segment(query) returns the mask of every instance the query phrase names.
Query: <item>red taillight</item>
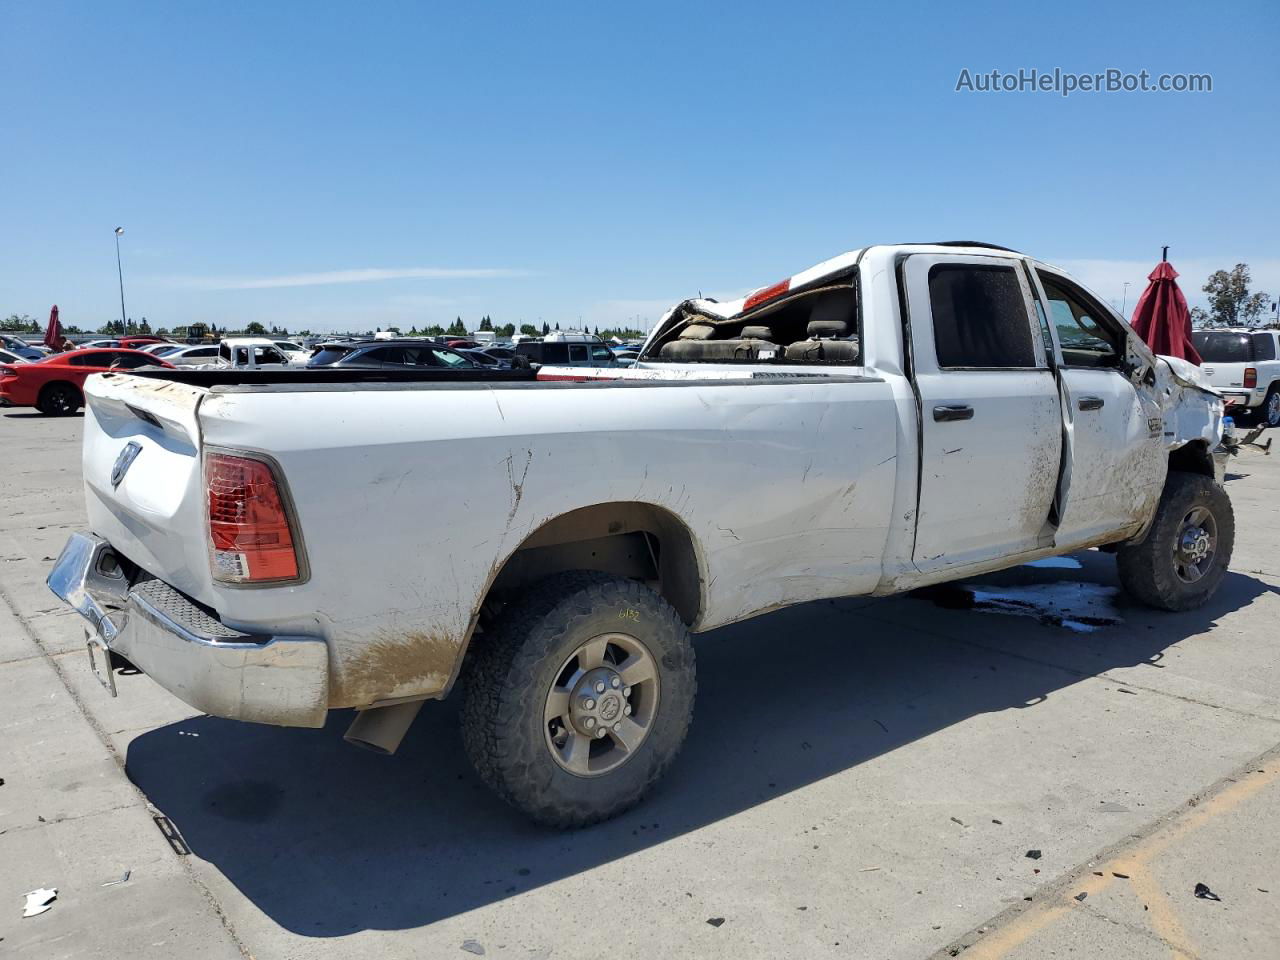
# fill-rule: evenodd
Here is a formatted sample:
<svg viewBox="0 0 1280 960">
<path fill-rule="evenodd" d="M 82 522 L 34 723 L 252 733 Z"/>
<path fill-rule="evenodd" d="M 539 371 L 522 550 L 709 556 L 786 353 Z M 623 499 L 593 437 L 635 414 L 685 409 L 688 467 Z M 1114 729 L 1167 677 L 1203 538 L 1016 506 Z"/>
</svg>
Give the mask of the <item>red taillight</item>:
<svg viewBox="0 0 1280 960">
<path fill-rule="evenodd" d="M 1256 368 L 1248 367 L 1244 369 L 1243 380 L 1243 386 L 1246 388 L 1256 388 L 1257 384 L 1257 373 Z"/>
<path fill-rule="evenodd" d="M 742 308 L 743 312 L 747 311 L 760 304 L 786 293 L 789 289 L 791 280 L 788 278 L 754 293 L 747 297 Z"/>
<path fill-rule="evenodd" d="M 215 580 L 234 583 L 248 583 L 298 579 L 299 564 L 292 531 L 277 480 L 269 464 L 261 460 L 211 452 L 205 459 L 205 479 L 211 567 Z"/>
</svg>

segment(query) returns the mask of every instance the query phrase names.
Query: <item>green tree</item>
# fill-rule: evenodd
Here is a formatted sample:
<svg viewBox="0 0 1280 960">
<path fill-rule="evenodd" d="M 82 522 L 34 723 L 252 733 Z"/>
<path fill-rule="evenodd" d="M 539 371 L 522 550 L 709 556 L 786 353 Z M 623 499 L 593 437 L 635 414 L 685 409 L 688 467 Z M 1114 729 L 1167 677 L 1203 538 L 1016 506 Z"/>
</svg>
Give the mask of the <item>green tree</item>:
<svg viewBox="0 0 1280 960">
<path fill-rule="evenodd" d="M 542 336 L 547 336 L 550 332 L 550 328 L 548 323 L 544 322 L 542 326 Z"/>
<path fill-rule="evenodd" d="M 493 326 L 489 316 L 485 314 L 480 323 L 478 329 L 480 331 L 493 331 Z"/>
<path fill-rule="evenodd" d="M 423 329 L 423 336 L 438 336 L 442 335 L 446 332 L 443 327 L 437 324 L 433 324 Z"/>
<path fill-rule="evenodd" d="M 452 335 L 465 336 L 468 331 L 460 316 L 459 316 L 449 328 L 447 332 Z"/>
<path fill-rule="evenodd" d="M 522 324 L 520 327 L 520 332 L 527 336 L 534 337 L 538 335 L 538 331 L 537 328 L 530 324 Z"/>
<path fill-rule="evenodd" d="M 0 331 L 14 333 L 25 332 L 29 330 L 35 321 L 28 315 L 24 314 L 22 315 L 12 314 L 0 322 Z"/>
<path fill-rule="evenodd" d="M 512 323 L 508 323 L 499 327 L 495 331 L 500 338 L 509 339 L 515 335 L 515 325 Z"/>
<path fill-rule="evenodd" d="M 1212 326 L 1254 326 L 1263 321 L 1271 302 L 1269 295 L 1261 291 L 1250 293 L 1251 275 L 1247 264 L 1238 263 L 1230 271 L 1220 270 L 1214 272 L 1202 288 L 1209 297 L 1210 309 L 1207 313 L 1199 308 L 1193 312 L 1193 322 L 1200 320 L 1202 324 Z"/>
<path fill-rule="evenodd" d="M 152 330 L 146 318 L 144 316 L 138 326 L 138 331 L 140 334 L 147 335 L 151 334 Z"/>
<path fill-rule="evenodd" d="M 252 336 L 262 336 L 268 332 L 262 323 L 254 321 L 248 324 L 245 328 L 245 333 Z"/>
</svg>

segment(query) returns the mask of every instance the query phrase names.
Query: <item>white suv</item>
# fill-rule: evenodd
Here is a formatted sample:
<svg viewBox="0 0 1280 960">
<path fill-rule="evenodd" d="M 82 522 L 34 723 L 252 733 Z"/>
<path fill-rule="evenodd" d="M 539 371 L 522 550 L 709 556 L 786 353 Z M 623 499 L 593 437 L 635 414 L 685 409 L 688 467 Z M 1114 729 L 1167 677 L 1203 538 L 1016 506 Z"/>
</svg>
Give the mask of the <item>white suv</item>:
<svg viewBox="0 0 1280 960">
<path fill-rule="evenodd" d="M 1280 341 L 1280 331 L 1229 328 L 1197 331 L 1192 334 L 1192 340 L 1203 361 L 1202 369 L 1214 387 L 1224 394 L 1228 414 L 1235 416 L 1255 414 L 1270 427 L 1280 427 Z"/>
</svg>

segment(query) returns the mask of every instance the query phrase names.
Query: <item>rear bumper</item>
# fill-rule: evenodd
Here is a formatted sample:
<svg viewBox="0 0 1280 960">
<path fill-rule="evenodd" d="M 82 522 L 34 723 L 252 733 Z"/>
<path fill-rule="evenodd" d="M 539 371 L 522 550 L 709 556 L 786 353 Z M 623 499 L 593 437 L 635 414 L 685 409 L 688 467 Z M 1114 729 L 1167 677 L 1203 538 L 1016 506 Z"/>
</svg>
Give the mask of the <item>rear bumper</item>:
<svg viewBox="0 0 1280 960">
<path fill-rule="evenodd" d="M 88 533 L 72 533 L 47 580 L 50 589 L 85 618 L 88 630 L 101 646 L 118 653 L 188 705 L 214 716 L 284 726 L 320 727 L 324 724 L 328 703 L 328 656 L 323 638 L 248 634 L 224 625 L 215 616 L 161 580 L 146 580 L 130 586 L 109 542 Z"/>
</svg>

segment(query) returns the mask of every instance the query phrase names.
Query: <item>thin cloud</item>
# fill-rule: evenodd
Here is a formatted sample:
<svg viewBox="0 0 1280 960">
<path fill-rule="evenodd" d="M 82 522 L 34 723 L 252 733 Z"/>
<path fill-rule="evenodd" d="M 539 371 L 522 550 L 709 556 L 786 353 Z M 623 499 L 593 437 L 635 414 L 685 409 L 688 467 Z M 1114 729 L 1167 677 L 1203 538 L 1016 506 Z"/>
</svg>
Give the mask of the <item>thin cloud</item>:
<svg viewBox="0 0 1280 960">
<path fill-rule="evenodd" d="M 411 279 L 441 280 L 464 279 L 491 279 L 532 276 L 532 271 L 503 268 L 464 268 L 408 267 L 404 268 L 362 268 L 258 277 L 246 277 L 176 276 L 162 279 L 170 285 L 190 289 L 213 290 L 250 290 L 306 287 L 328 285 L 364 283 Z"/>
</svg>

